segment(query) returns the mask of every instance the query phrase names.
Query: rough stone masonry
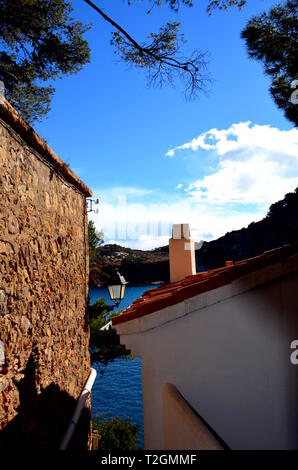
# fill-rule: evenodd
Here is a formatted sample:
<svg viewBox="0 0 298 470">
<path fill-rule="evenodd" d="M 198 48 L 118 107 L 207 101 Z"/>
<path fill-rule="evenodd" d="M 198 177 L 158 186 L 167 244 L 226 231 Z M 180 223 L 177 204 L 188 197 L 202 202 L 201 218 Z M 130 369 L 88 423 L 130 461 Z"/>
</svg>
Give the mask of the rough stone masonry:
<svg viewBox="0 0 298 470">
<path fill-rule="evenodd" d="M 88 277 L 88 251 L 86 197 L 91 195 L 90 191 L 54 153 L 38 135 L 17 113 L 5 99 L 0 105 L 0 342 L 1 346 L 0 363 L 0 446 L 57 448 L 66 428 L 78 398 L 90 372 L 90 361 L 88 349 L 89 336 L 86 312 Z M 86 447 L 89 421 L 87 409 L 73 442 L 80 447 Z"/>
</svg>

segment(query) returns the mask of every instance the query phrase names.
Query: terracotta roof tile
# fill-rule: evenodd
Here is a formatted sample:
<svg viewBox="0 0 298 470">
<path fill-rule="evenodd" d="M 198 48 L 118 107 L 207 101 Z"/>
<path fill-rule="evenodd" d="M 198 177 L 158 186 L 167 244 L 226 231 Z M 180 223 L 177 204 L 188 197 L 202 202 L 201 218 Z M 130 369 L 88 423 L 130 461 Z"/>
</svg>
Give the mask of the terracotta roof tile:
<svg viewBox="0 0 298 470">
<path fill-rule="evenodd" d="M 118 316 L 112 319 L 113 326 L 149 314 L 179 303 L 187 299 L 225 285 L 252 272 L 278 262 L 294 254 L 298 253 L 298 241 L 290 245 L 285 246 L 267 251 L 258 256 L 233 263 L 229 262 L 226 266 L 203 272 L 187 277 L 181 281 L 148 290 L 139 298 L 134 301 L 129 308 L 124 311 Z"/>
</svg>

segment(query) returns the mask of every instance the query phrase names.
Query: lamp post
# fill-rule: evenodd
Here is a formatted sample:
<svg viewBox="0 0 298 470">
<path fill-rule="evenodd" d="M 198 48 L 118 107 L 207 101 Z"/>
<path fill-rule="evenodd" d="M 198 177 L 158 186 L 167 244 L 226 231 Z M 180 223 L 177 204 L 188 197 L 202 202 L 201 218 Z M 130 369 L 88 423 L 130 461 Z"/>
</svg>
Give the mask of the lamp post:
<svg viewBox="0 0 298 470">
<path fill-rule="evenodd" d="M 111 280 L 112 284 L 108 285 L 108 289 L 111 301 L 114 303 L 117 309 L 124 297 L 125 292 L 125 288 L 127 283 L 124 277 L 117 271 L 116 272 L 112 279 Z"/>
</svg>

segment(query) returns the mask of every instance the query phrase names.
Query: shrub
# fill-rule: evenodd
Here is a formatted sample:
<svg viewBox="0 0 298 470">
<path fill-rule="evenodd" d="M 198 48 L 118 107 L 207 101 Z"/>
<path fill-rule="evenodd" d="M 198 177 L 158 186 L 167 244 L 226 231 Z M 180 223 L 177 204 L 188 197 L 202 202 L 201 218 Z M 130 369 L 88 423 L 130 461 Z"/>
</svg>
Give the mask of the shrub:
<svg viewBox="0 0 298 470">
<path fill-rule="evenodd" d="M 131 353 L 125 349 L 125 346 L 120 345 L 120 341 L 115 330 L 111 329 L 107 330 L 100 330 L 112 317 L 120 313 L 120 311 L 112 312 L 112 307 L 108 306 L 102 297 L 89 307 L 90 331 L 90 340 L 89 345 L 92 362 L 100 362 L 105 365 L 110 361 L 112 361 L 118 358 L 127 358 Z"/>
<path fill-rule="evenodd" d="M 91 319 L 95 317 L 99 317 L 105 318 L 103 317 L 109 313 L 109 312 L 113 310 L 113 307 L 106 304 L 104 298 L 98 298 L 93 304 L 89 306 L 89 318 Z"/>
<path fill-rule="evenodd" d="M 137 441 L 139 429 L 139 425 L 130 423 L 132 422 L 128 419 L 116 418 L 109 420 L 101 420 L 96 416 L 92 421 L 93 430 L 97 431 L 99 434 L 98 451 L 108 452 L 109 450 L 118 451 L 137 450 L 138 448 Z"/>
</svg>

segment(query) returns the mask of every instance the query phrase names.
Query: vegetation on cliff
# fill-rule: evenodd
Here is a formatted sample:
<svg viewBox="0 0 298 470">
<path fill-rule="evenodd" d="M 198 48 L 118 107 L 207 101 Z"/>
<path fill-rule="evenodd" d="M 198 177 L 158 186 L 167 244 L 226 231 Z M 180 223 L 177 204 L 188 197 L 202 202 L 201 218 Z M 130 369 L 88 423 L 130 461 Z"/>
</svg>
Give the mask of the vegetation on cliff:
<svg viewBox="0 0 298 470">
<path fill-rule="evenodd" d="M 116 244 L 99 246 L 96 250 L 96 257 L 90 261 L 90 275 L 89 282 L 91 287 L 106 285 L 117 268 L 126 280 L 133 284 L 144 284 L 159 281 L 169 281 L 168 247 L 163 247 L 152 250 L 145 251 L 122 247 Z"/>
<path fill-rule="evenodd" d="M 224 265 L 226 260 L 238 261 L 258 255 L 267 250 L 273 249 L 290 243 L 298 240 L 298 188 L 293 192 L 289 193 L 281 200 L 271 205 L 265 218 L 258 222 L 252 222 L 248 227 L 233 231 L 228 233 L 216 240 L 208 242 L 204 242 L 200 250 L 196 250 L 196 257 L 197 271 L 202 271 L 222 266 Z"/>
<path fill-rule="evenodd" d="M 196 256 L 197 272 L 223 266 L 226 260 L 237 261 L 258 255 L 266 251 L 298 240 L 298 187 L 294 192 L 288 193 L 282 200 L 272 204 L 265 218 L 258 222 L 253 222 L 246 228 L 230 232 L 216 240 L 203 243 L 200 249 L 196 250 Z M 100 245 L 96 250 L 96 257 L 90 262 L 90 286 L 105 285 L 116 267 L 131 284 L 144 284 L 156 281 L 169 282 L 169 255 L 168 246 L 161 247 L 154 250 L 144 251 L 127 248 L 115 245 Z"/>
<path fill-rule="evenodd" d="M 92 260 L 96 257 L 96 250 L 98 247 L 104 243 L 104 236 L 102 231 L 97 231 L 95 227 L 94 223 L 91 219 L 88 223 L 88 233 L 89 253 L 89 259 Z"/>
<path fill-rule="evenodd" d="M 99 436 L 98 445 L 98 449 L 96 450 L 103 452 L 118 451 L 137 450 L 138 446 L 137 441 L 139 429 L 139 424 L 132 424 L 129 419 L 115 418 L 108 420 L 101 420 L 96 416 L 92 421 L 92 429 L 97 432 Z"/>
</svg>

